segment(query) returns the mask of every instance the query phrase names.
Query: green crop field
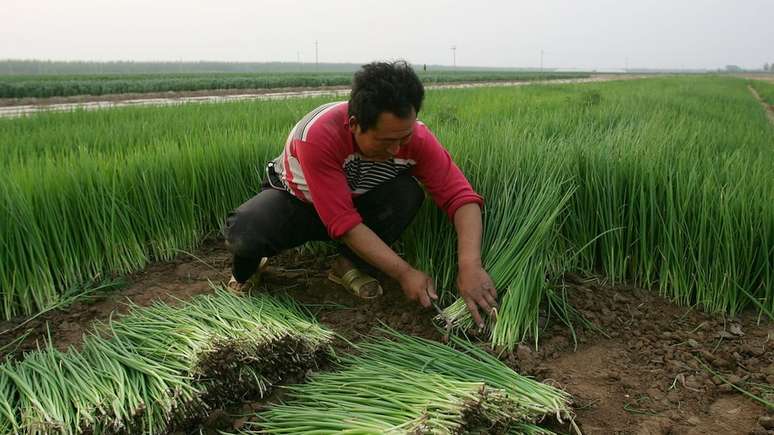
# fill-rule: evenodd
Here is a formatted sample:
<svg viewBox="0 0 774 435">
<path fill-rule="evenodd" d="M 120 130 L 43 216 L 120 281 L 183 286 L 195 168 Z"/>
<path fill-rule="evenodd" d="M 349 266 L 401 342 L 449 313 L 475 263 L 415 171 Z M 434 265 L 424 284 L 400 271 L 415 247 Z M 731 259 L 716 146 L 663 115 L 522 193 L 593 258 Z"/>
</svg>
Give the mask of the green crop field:
<svg viewBox="0 0 774 435">
<path fill-rule="evenodd" d="M 749 306 L 770 313 L 774 310 L 774 161 L 771 157 L 774 130 L 741 79 L 693 77 L 652 79 L 591 84 L 431 91 L 421 118 L 433 129 L 486 200 L 485 262 L 497 284 L 504 292 L 501 320 L 492 330 L 494 342 L 511 346 L 526 336 L 536 334 L 537 310 L 547 296 L 551 300 L 550 281 L 564 272 L 601 273 L 614 282 L 625 281 L 653 289 L 685 305 L 697 304 L 708 311 L 735 313 Z M 254 102 L 48 114 L 0 122 L 0 202 L 0 233 L 4 246 L 0 274 L 3 318 L 34 314 L 88 284 L 143 268 L 150 262 L 170 258 L 218 230 L 226 213 L 256 191 L 260 182 L 258 166 L 278 153 L 288 130 L 307 111 L 325 101 L 319 98 L 276 102 Z M 429 204 L 403 241 L 406 255 L 437 278 L 440 288 L 452 288 L 454 239 L 445 218 Z M 443 299 L 450 303 L 455 296 L 447 292 Z"/>
<path fill-rule="evenodd" d="M 110 94 L 172 92 L 209 90 L 248 89 L 266 89 L 288 87 L 312 87 L 350 85 L 352 78 L 352 72 L 333 73 L 211 73 L 149 74 L 67 75 L 16 75 L 0 76 L 0 98 L 59 97 L 86 95 L 96 96 Z M 576 78 L 588 77 L 588 74 L 570 73 L 552 73 L 491 71 L 440 71 L 419 74 L 425 84 L 477 81 L 526 81 L 543 79 Z"/>
</svg>

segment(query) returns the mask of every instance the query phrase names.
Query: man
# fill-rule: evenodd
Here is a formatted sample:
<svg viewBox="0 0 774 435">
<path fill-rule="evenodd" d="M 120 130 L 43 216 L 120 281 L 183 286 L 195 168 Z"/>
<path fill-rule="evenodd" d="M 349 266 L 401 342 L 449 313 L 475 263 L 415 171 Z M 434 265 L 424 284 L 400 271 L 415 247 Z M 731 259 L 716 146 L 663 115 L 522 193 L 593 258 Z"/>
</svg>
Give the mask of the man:
<svg viewBox="0 0 774 435">
<path fill-rule="evenodd" d="M 477 324 L 483 325 L 479 308 L 489 315 L 496 306 L 496 293 L 491 278 L 482 266 L 480 253 L 482 230 L 481 207 L 484 201 L 474 190 L 449 155 L 426 126 L 417 120 L 424 96 L 424 89 L 418 77 L 405 61 L 388 63 L 378 62 L 365 65 L 355 74 L 349 102 L 328 103 L 309 113 L 291 130 L 282 153 L 267 166 L 267 175 L 262 191 L 229 215 L 224 230 L 228 248 L 234 254 L 232 288 L 240 292 L 270 256 L 312 240 L 336 240 L 340 242 L 340 254 L 328 277 L 359 297 L 370 298 L 379 296 L 383 290 L 371 273 L 373 266 L 397 281 L 408 298 L 428 308 L 437 296 L 431 277 L 407 263 L 390 248 L 417 213 L 425 195 L 417 180 L 426 188 L 435 202 L 452 219 L 458 238 L 458 288 Z"/>
</svg>

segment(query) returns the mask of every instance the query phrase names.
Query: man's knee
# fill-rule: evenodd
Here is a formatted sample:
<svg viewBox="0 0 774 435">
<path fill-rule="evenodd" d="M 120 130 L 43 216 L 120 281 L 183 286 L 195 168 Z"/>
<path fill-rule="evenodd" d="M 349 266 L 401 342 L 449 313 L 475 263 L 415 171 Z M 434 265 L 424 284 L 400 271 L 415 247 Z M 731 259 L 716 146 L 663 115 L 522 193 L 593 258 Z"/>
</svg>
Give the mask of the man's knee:
<svg viewBox="0 0 774 435">
<path fill-rule="evenodd" d="M 250 256 L 251 251 L 255 249 L 256 240 L 251 240 L 255 238 L 249 236 L 249 232 L 250 226 L 247 221 L 246 213 L 236 210 L 228 214 L 222 233 L 225 239 L 227 249 L 233 254 L 237 256 L 241 256 L 245 257 Z"/>
<path fill-rule="evenodd" d="M 303 243 L 310 240 L 319 240 L 327 237 L 327 232 L 311 206 L 303 203 L 286 192 L 273 189 L 263 191 L 228 215 L 223 230 L 227 247 L 232 254 L 244 257 L 270 257 L 283 250 Z"/>
<path fill-rule="evenodd" d="M 272 222 L 272 216 L 277 214 L 279 204 L 272 198 L 272 192 L 263 191 L 228 214 L 222 231 L 227 247 L 232 254 L 244 257 L 252 257 L 262 253 L 268 244 L 267 231 L 271 231 L 276 222 Z"/>
</svg>

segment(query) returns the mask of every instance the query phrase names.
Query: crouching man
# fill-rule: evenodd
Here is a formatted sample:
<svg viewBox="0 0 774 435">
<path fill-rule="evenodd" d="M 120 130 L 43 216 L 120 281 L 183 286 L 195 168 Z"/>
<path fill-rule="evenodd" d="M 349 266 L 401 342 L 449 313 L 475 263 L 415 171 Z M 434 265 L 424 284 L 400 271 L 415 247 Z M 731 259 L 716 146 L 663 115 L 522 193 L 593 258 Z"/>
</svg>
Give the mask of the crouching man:
<svg viewBox="0 0 774 435">
<path fill-rule="evenodd" d="M 267 258 L 287 249 L 314 240 L 337 240 L 341 254 L 331 267 L 329 278 L 360 298 L 378 297 L 383 292 L 380 283 L 372 276 L 373 266 L 397 281 L 408 298 L 428 308 L 437 297 L 433 281 L 428 274 L 413 267 L 393 251 L 390 245 L 397 240 L 414 218 L 425 196 L 423 185 L 435 202 L 452 220 L 458 239 L 458 288 L 477 324 L 482 324 L 479 308 L 489 314 L 496 305 L 496 290 L 481 261 L 482 218 L 481 213 L 482 200 L 429 129 L 417 119 L 424 97 L 424 88 L 416 74 L 405 61 L 387 63 L 377 62 L 365 65 L 355 74 L 349 101 L 329 103 L 315 109 L 298 122 L 289 134 L 282 153 L 268 165 L 262 191 L 228 215 L 224 231 L 228 248 L 233 255 L 233 277 L 229 285 L 233 290 L 244 291 Z"/>
</svg>

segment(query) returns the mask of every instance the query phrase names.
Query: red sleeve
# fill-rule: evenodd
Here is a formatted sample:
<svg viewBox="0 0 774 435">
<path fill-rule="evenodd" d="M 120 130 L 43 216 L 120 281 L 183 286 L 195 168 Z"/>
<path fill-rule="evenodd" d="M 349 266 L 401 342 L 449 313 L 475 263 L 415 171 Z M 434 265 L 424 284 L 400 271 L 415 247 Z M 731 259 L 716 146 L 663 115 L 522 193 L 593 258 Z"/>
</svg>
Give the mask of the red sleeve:
<svg viewBox="0 0 774 435">
<path fill-rule="evenodd" d="M 470 203 L 476 203 L 483 207 L 483 198 L 475 192 L 463 173 L 453 161 L 450 155 L 428 128 L 424 124 L 420 124 L 415 128 L 419 129 L 419 136 L 412 153 L 416 164 L 413 169 L 413 175 L 417 176 L 429 192 L 437 206 L 442 209 L 452 220 L 456 211 L 463 205 Z"/>
<path fill-rule="evenodd" d="M 362 222 L 362 218 L 355 208 L 346 178 L 342 168 L 342 163 L 332 148 L 324 146 L 296 140 L 294 144 L 298 160 L 303 170 L 304 176 L 311 195 L 313 204 L 331 239 L 337 239 Z"/>
</svg>

